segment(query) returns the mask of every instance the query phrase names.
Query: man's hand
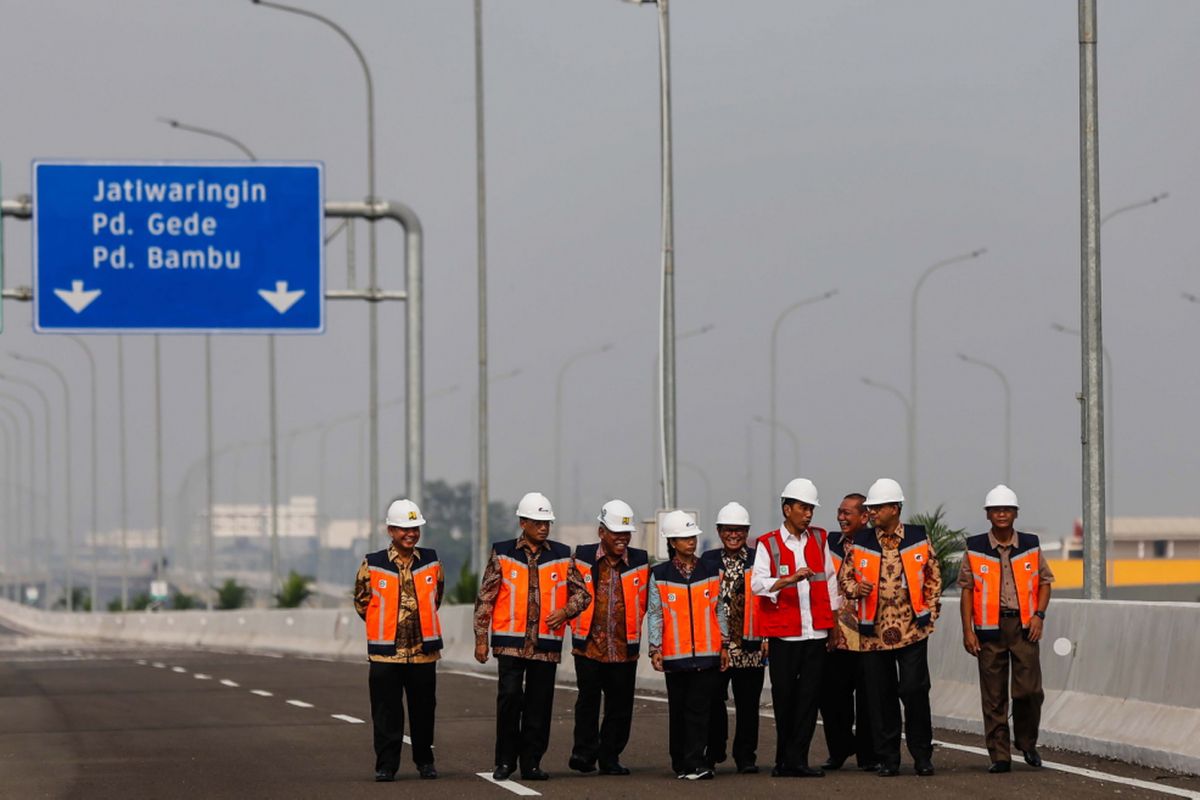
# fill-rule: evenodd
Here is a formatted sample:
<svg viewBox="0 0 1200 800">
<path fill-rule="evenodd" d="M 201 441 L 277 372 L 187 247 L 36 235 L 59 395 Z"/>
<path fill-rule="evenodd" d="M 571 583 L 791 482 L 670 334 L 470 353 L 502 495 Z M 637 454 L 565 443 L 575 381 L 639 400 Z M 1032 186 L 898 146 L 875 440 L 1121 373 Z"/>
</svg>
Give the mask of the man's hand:
<svg viewBox="0 0 1200 800">
<path fill-rule="evenodd" d="M 794 574 L 793 573 L 794 581 L 792 582 L 798 582 L 810 578 L 814 573 L 812 569 L 807 566 L 802 566 L 797 568 Z"/>
<path fill-rule="evenodd" d="M 964 649 L 971 655 L 977 657 L 980 652 L 980 644 L 977 635 L 973 629 L 968 629 L 964 632 L 963 639 Z"/>
<path fill-rule="evenodd" d="M 549 613 L 545 619 L 547 626 L 553 629 L 561 628 L 567 621 L 568 617 L 565 609 L 559 608 Z"/>
<path fill-rule="evenodd" d="M 839 625 L 836 622 L 827 639 L 827 650 L 831 652 L 844 646 L 844 636 Z"/>
<path fill-rule="evenodd" d="M 856 586 L 855 596 L 860 599 L 868 597 L 875 588 L 875 584 L 867 581 L 859 581 Z"/>
<path fill-rule="evenodd" d="M 720 671 L 726 671 L 729 667 L 729 660 L 730 658 L 728 649 L 722 648 L 720 652 Z"/>
<path fill-rule="evenodd" d="M 656 653 L 651 653 L 650 658 L 654 670 L 660 672 L 664 672 L 663 663 L 663 658 L 660 652 L 654 652 Z"/>
<path fill-rule="evenodd" d="M 485 641 L 481 643 L 476 644 L 474 654 L 475 659 L 482 664 L 486 663 L 488 658 L 488 645 Z"/>
<path fill-rule="evenodd" d="M 1033 642 L 1037 642 L 1041 640 L 1043 633 L 1044 621 L 1036 615 L 1030 618 L 1027 637 L 1028 641 Z"/>
</svg>

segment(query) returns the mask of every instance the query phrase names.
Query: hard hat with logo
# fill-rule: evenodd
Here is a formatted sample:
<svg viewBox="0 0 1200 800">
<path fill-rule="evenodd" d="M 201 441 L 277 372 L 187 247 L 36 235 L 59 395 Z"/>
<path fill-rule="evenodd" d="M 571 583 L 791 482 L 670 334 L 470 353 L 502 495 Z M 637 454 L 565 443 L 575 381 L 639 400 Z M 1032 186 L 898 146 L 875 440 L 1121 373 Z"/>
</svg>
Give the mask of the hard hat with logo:
<svg viewBox="0 0 1200 800">
<path fill-rule="evenodd" d="M 673 510 L 663 516 L 661 526 L 661 535 L 666 539 L 693 537 L 702 533 L 697 524 L 688 513 L 681 510 Z"/>
<path fill-rule="evenodd" d="M 985 499 L 984 508 L 1005 507 L 1019 508 L 1018 499 L 1014 491 L 1004 484 L 999 484 L 988 492 Z"/>
<path fill-rule="evenodd" d="M 869 489 L 864 505 L 868 507 L 896 503 L 904 503 L 904 497 L 900 484 L 892 478 L 880 478 L 873 483 Z"/>
<path fill-rule="evenodd" d="M 750 527 L 750 518 L 748 510 L 738 502 L 730 502 L 721 508 L 717 514 L 716 521 L 716 526 L 735 526 Z"/>
<path fill-rule="evenodd" d="M 804 478 L 797 478 L 790 481 L 781 492 L 781 499 L 786 500 L 796 500 L 819 508 L 817 489 L 811 480 Z"/>
<path fill-rule="evenodd" d="M 525 518 L 538 521 L 554 521 L 555 519 L 550 501 L 545 495 L 537 492 L 530 492 L 522 497 L 517 507 L 516 516 L 520 518 Z"/>
<path fill-rule="evenodd" d="M 393 527 L 410 528 L 424 526 L 426 522 L 418 506 L 409 499 L 400 499 L 395 501 L 389 506 L 386 519 L 386 526 Z"/>
<path fill-rule="evenodd" d="M 618 499 L 614 499 L 604 504 L 597 519 L 606 529 L 613 533 L 635 532 L 634 516 L 632 508 L 626 503 Z"/>
</svg>

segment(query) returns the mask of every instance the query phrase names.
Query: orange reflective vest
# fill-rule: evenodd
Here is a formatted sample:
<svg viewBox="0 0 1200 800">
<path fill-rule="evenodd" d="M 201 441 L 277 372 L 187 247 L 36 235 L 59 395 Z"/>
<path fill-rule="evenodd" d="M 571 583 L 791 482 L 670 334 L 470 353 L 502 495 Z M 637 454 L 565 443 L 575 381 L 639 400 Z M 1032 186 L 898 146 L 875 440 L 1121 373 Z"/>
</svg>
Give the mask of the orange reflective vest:
<svg viewBox="0 0 1200 800">
<path fill-rule="evenodd" d="M 743 546 L 739 555 L 743 564 L 740 597 L 743 606 L 742 627 L 740 634 L 740 641 L 732 630 L 728 631 L 729 638 L 746 651 L 758 651 L 761 647 L 762 638 L 757 620 L 757 603 L 751 587 L 753 556 L 749 549 Z M 723 575 L 724 569 L 723 563 L 724 548 L 717 548 L 705 552 L 700 558 L 708 562 L 710 568 Z"/>
<path fill-rule="evenodd" d="M 691 574 L 686 579 L 676 570 L 671 560 L 655 565 L 651 572 L 662 608 L 662 642 L 661 649 L 664 671 L 675 671 L 718 668 L 720 664 L 721 636 L 717 614 L 717 603 L 720 585 L 720 574 L 708 563 L 698 560 Z"/>
<path fill-rule="evenodd" d="M 632 657 L 639 653 L 642 625 L 647 606 L 649 575 L 648 555 L 646 551 L 627 547 L 628 565 L 618 561 L 616 568 L 620 576 L 625 616 L 624 623 L 627 654 Z M 574 647 L 585 649 L 591 626 L 595 605 L 595 585 L 599 580 L 599 560 L 604 557 L 599 554 L 599 544 L 593 545 L 577 546 L 575 553 L 576 560 L 587 567 L 580 567 L 586 588 L 592 600 L 584 610 L 571 623 Z"/>
<path fill-rule="evenodd" d="M 1002 565 L 999 551 L 991 547 L 987 533 L 968 537 L 966 554 L 973 578 L 973 625 L 979 639 L 986 640 L 998 638 L 999 632 Z M 1013 548 L 1010 553 L 1010 562 L 1015 583 L 1022 628 L 1027 627 L 1038 603 L 1040 584 L 1039 574 L 1040 542 L 1037 535 L 1017 532 Z"/>
<path fill-rule="evenodd" d="M 808 581 L 810 611 L 814 630 L 830 630 L 835 624 L 825 569 L 827 533 L 824 529 L 810 526 L 804 550 L 805 565 L 814 573 Z M 790 637 L 803 635 L 800 599 L 799 584 L 783 588 L 773 599 L 756 595 L 759 633 L 765 637 Z M 792 550 L 785 544 L 780 529 L 758 537 L 757 546 L 766 549 L 770 562 L 771 575 L 773 579 L 793 574 L 797 568 Z"/>
<path fill-rule="evenodd" d="M 369 655 L 396 656 L 396 636 L 402 586 L 398 568 L 384 549 L 367 555 L 371 595 L 365 618 Z M 417 605 L 423 652 L 428 653 L 443 649 L 442 630 L 438 614 L 438 586 L 442 577 L 442 568 L 434 549 L 416 548 L 411 570 Z"/>
<path fill-rule="evenodd" d="M 515 539 L 493 545 L 493 552 L 499 563 L 501 581 L 492 614 L 491 647 L 523 648 L 527 632 L 529 591 L 531 579 L 526 550 L 519 548 Z M 552 630 L 545 621 L 549 613 L 566 605 L 568 597 L 567 580 L 572 560 L 569 546 L 546 539 L 539 553 L 537 567 L 538 572 L 539 618 L 536 622 L 536 649 L 548 652 L 561 652 L 566 625 Z"/>
<path fill-rule="evenodd" d="M 847 548 L 853 545 L 854 534 L 859 532 L 855 531 L 848 538 L 846 534 L 839 532 L 833 532 L 828 539 L 828 544 L 831 556 L 834 566 L 835 573 L 840 573 L 841 568 Z"/>
<path fill-rule="evenodd" d="M 915 623 L 919 627 L 927 627 L 932 616 L 924 596 L 924 570 L 930 556 L 930 546 L 924 527 L 905 524 L 903 528 L 903 537 L 899 547 L 905 582 L 907 586 Z M 862 636 L 874 636 L 882 558 L 882 551 L 874 529 L 868 529 L 857 533 L 851 551 L 854 562 L 855 577 L 858 582 L 871 582 L 875 587 L 868 596 L 858 600 L 858 613 L 859 631 Z"/>
</svg>

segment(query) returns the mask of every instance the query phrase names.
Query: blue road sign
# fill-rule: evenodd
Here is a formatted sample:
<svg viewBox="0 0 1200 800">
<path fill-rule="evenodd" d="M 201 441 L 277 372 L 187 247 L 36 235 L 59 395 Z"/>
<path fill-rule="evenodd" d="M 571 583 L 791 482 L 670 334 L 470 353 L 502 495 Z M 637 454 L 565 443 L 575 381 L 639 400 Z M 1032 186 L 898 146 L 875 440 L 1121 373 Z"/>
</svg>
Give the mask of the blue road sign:
<svg viewBox="0 0 1200 800">
<path fill-rule="evenodd" d="M 312 162 L 133 162 L 129 163 L 38 161 L 33 163 L 33 276 L 35 291 L 34 326 L 37 332 L 320 332 L 324 323 L 323 166 Z"/>
</svg>

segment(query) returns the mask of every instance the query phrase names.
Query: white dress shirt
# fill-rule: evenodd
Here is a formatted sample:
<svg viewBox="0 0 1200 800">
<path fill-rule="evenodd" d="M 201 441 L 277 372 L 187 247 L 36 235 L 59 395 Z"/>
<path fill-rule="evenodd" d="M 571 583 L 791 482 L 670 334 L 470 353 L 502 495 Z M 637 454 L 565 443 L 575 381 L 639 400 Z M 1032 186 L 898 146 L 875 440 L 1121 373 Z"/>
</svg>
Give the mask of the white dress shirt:
<svg viewBox="0 0 1200 800">
<path fill-rule="evenodd" d="M 771 560 L 766 548 L 760 545 L 756 549 L 751 581 L 751 589 L 755 595 L 767 598 L 776 603 L 778 593 L 769 590 L 781 576 L 771 576 Z M 827 630 L 816 630 L 813 625 L 810 594 L 810 579 L 799 581 L 795 586 L 799 594 L 802 635 L 798 636 L 778 637 L 785 641 L 801 641 L 827 638 Z M 841 598 L 831 555 L 827 540 L 824 547 L 824 579 L 828 588 L 831 610 L 836 612 L 841 606 Z M 807 528 L 797 538 L 784 526 L 780 530 L 783 543 L 792 552 L 795 564 L 799 567 L 807 565 L 804 554 L 808 539 L 812 535 Z"/>
</svg>

